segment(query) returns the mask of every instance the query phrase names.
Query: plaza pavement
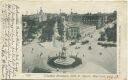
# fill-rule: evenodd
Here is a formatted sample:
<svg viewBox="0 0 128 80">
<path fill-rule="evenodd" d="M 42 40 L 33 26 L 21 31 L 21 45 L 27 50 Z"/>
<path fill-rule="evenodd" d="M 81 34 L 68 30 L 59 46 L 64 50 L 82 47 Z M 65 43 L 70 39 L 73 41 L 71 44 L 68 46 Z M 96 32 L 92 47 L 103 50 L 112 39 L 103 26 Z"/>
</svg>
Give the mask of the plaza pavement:
<svg viewBox="0 0 128 80">
<path fill-rule="evenodd" d="M 69 69 L 60 69 L 59 72 L 73 73 L 74 72 L 82 73 L 93 74 L 105 74 L 116 73 L 116 65 L 117 67 L 116 61 L 117 61 L 116 47 L 109 47 L 105 48 L 100 46 L 101 45 L 97 45 L 98 41 L 96 40 L 98 39 L 100 35 L 99 34 L 100 30 L 95 30 L 93 34 L 92 32 L 93 38 L 86 37 L 84 38 L 89 40 L 89 43 L 87 44 L 81 45 L 81 43 L 76 43 L 76 45 L 70 46 L 69 45 L 70 41 L 67 41 L 65 44 L 67 48 L 67 56 L 70 55 L 74 55 L 75 57 L 76 53 L 78 57 L 82 59 L 82 64 L 75 68 Z M 38 43 L 38 41 L 36 38 L 34 41 L 27 45 L 23 46 L 23 56 L 24 54 L 23 61 L 23 72 L 28 73 L 26 72 L 31 72 L 36 67 L 48 70 L 51 70 L 54 74 L 54 72 L 58 72 L 57 70 L 51 67 L 47 64 L 48 57 L 51 56 L 56 56 L 60 50 L 61 48 L 60 44 L 62 44 L 62 43 L 57 41 L 53 46 L 53 42 L 50 42 Z M 92 48 L 90 51 L 88 48 L 90 45 Z M 76 47 L 81 47 L 78 49 L 76 49 Z M 41 52 L 43 54 L 40 56 Z M 102 53 L 102 55 L 99 54 Z M 103 30 L 102 28 L 101 30 Z"/>
</svg>

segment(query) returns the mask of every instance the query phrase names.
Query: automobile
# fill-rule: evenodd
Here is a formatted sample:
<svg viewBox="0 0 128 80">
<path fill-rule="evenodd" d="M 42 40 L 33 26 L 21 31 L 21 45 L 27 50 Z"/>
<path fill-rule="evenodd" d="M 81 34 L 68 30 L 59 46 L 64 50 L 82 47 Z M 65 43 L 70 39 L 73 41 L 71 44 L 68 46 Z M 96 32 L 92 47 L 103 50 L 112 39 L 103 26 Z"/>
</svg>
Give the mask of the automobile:
<svg viewBox="0 0 128 80">
<path fill-rule="evenodd" d="M 81 45 L 83 45 L 89 43 L 89 41 L 87 40 L 83 41 L 82 40 Z"/>
<path fill-rule="evenodd" d="M 80 49 L 80 46 L 76 46 L 75 49 Z"/>
<path fill-rule="evenodd" d="M 75 45 L 76 43 L 77 42 L 72 42 L 68 45 Z"/>
</svg>

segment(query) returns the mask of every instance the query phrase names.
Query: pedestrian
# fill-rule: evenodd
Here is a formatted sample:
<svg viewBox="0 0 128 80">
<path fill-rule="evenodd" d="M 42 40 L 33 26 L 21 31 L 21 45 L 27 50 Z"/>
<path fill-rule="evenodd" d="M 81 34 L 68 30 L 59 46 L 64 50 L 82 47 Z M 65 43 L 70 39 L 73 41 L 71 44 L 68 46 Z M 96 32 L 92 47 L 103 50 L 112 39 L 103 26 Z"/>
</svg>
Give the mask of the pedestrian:
<svg viewBox="0 0 128 80">
<path fill-rule="evenodd" d="M 76 56 L 77 58 L 77 53 Z"/>
<path fill-rule="evenodd" d="M 59 71 L 59 68 L 57 68 L 57 71 Z"/>
<path fill-rule="evenodd" d="M 102 52 L 100 52 L 99 55 L 102 55 Z"/>
<path fill-rule="evenodd" d="M 25 64 L 25 60 L 24 59 L 23 64 Z"/>
<path fill-rule="evenodd" d="M 91 37 L 92 38 L 93 38 L 92 34 Z"/>
<path fill-rule="evenodd" d="M 91 50 L 92 49 L 90 45 L 88 49 Z"/>
<path fill-rule="evenodd" d="M 50 60 L 50 56 L 48 54 L 48 60 Z"/>
<path fill-rule="evenodd" d="M 32 47 L 31 53 L 33 53 L 33 49 L 34 50 Z"/>
<path fill-rule="evenodd" d="M 43 54 L 41 51 L 40 58 Z"/>
<path fill-rule="evenodd" d="M 29 68 L 28 66 L 27 71 L 29 74 Z"/>
</svg>

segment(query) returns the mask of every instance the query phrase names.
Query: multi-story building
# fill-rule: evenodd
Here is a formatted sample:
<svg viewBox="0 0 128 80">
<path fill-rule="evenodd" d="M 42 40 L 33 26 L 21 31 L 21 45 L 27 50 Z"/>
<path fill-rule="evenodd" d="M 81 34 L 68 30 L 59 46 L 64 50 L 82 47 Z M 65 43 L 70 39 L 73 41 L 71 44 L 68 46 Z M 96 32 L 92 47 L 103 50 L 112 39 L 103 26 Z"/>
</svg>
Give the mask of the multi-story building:
<svg viewBox="0 0 128 80">
<path fill-rule="evenodd" d="M 79 39 L 80 35 L 80 29 L 79 25 L 74 23 L 75 24 L 70 23 L 67 25 L 66 32 L 66 36 L 68 40 L 72 40 L 75 39 L 75 40 Z"/>
<path fill-rule="evenodd" d="M 82 20 L 82 15 L 77 13 L 73 12 L 71 8 L 71 13 L 66 17 L 68 17 L 68 21 L 73 22 L 71 21 L 76 22 L 81 22 Z"/>
<path fill-rule="evenodd" d="M 68 38 L 71 39 L 77 39 L 77 37 L 80 32 L 79 28 L 77 27 L 71 27 L 69 28 L 68 29 Z"/>
<path fill-rule="evenodd" d="M 106 24 L 104 23 L 107 23 L 107 14 L 102 14 L 100 13 L 94 14 L 89 13 L 84 15 L 83 14 L 82 21 L 84 24 L 96 26 L 98 28 L 102 27 Z"/>
</svg>

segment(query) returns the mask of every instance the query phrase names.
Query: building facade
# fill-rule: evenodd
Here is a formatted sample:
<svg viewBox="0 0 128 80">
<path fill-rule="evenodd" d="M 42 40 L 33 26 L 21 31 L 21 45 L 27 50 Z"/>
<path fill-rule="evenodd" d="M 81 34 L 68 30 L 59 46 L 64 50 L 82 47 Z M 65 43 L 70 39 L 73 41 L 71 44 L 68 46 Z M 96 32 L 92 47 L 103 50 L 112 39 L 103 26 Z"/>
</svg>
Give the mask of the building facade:
<svg viewBox="0 0 128 80">
<path fill-rule="evenodd" d="M 80 32 L 80 31 L 79 27 L 71 27 L 67 28 L 67 34 L 66 32 L 67 36 L 68 37 L 66 38 L 71 40 L 79 38 Z"/>
</svg>

